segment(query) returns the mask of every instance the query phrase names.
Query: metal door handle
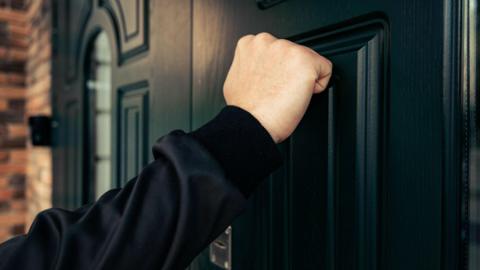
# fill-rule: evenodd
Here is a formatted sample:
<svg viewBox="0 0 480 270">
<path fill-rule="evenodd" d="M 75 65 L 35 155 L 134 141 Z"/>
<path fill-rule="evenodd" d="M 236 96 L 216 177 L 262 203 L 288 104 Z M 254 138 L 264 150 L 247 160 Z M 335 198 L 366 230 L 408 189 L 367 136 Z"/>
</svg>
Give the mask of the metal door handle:
<svg viewBox="0 0 480 270">
<path fill-rule="evenodd" d="M 228 269 L 226 270 L 232 269 L 231 254 L 232 227 L 230 226 L 216 239 L 211 243 L 209 249 L 210 261 L 214 264 L 222 269 Z"/>
</svg>

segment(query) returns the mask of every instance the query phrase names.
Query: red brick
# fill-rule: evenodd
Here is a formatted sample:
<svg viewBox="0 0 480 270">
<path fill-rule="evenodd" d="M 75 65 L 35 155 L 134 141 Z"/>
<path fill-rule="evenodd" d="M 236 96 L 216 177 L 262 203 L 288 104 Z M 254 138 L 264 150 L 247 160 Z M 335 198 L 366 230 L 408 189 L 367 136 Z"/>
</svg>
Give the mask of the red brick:
<svg viewBox="0 0 480 270">
<path fill-rule="evenodd" d="M 8 87 L 0 85 L 0 99 L 10 99 L 21 98 L 25 98 L 26 93 L 26 89 L 22 87 Z"/>
<path fill-rule="evenodd" d="M 17 149 L 26 147 L 26 143 L 27 141 L 25 137 L 18 137 L 8 138 L 0 137 L 0 148 Z M 2 172 L 0 168 L 0 173 L 2 173 Z M 1 120 L 1 116 L 0 114 L 0 118 Z"/>
<path fill-rule="evenodd" d="M 19 11 L 8 9 L 0 9 L 0 20 L 3 21 L 7 21 L 13 23 L 22 25 L 23 24 L 27 24 L 29 18 L 27 13 L 23 11 Z"/>
<path fill-rule="evenodd" d="M 11 210 L 11 211 L 18 212 L 25 212 L 27 209 L 27 202 L 24 200 L 14 200 L 9 202 L 9 206 Z"/>
<path fill-rule="evenodd" d="M 20 150 L 12 150 L 9 152 L 10 158 L 10 162 L 13 163 L 18 163 L 23 164 L 27 163 L 27 153 L 26 149 L 22 149 Z"/>
<path fill-rule="evenodd" d="M 1 189 L 0 192 L 0 201 L 6 201 L 11 200 L 14 193 L 14 191 L 10 189 Z"/>
<path fill-rule="evenodd" d="M 25 214 L 23 213 L 8 213 L 4 214 L 0 214 L 0 225 L 1 227 L 17 225 L 18 224 L 24 224 L 25 220 Z"/>
<path fill-rule="evenodd" d="M 8 106 L 8 100 L 2 99 L 0 101 L 0 111 L 4 111 L 7 110 Z"/>
<path fill-rule="evenodd" d="M 26 50 L 22 49 L 4 47 L 0 47 L 0 58 L 8 62 L 20 62 L 27 61 L 28 57 L 28 53 Z"/>
<path fill-rule="evenodd" d="M 17 138 L 19 137 L 26 138 L 28 133 L 28 129 L 26 125 L 23 123 L 17 123 L 15 124 L 7 124 L 8 136 L 11 138 Z"/>
<path fill-rule="evenodd" d="M 0 189 L 6 188 L 10 185 L 9 181 L 10 181 L 8 177 L 4 175 L 0 177 Z"/>
<path fill-rule="evenodd" d="M 11 73 L 1 72 L 0 70 L 0 84 L 9 85 L 24 85 L 26 81 L 25 75 L 17 73 Z"/>
<path fill-rule="evenodd" d="M 32 29 L 31 25 L 27 24 L 22 25 L 18 24 L 10 24 L 8 28 L 8 31 L 12 34 L 19 36 L 22 36 L 26 38 L 30 36 L 32 33 Z M 28 46 L 28 43 L 27 44 Z"/>
<path fill-rule="evenodd" d="M 22 36 L 16 35 L 9 35 L 11 36 L 7 39 L 1 39 L 0 42 L 0 46 L 13 47 L 15 47 L 19 49 L 28 49 L 28 44 L 29 46 L 30 41 L 29 37 Z"/>
<path fill-rule="evenodd" d="M 0 163 L 4 163 L 8 161 L 9 159 L 10 153 L 7 151 L 0 151 Z"/>
<path fill-rule="evenodd" d="M 16 173 L 25 174 L 26 170 L 26 166 L 23 164 L 0 164 L 0 174 L 11 173 Z"/>
</svg>

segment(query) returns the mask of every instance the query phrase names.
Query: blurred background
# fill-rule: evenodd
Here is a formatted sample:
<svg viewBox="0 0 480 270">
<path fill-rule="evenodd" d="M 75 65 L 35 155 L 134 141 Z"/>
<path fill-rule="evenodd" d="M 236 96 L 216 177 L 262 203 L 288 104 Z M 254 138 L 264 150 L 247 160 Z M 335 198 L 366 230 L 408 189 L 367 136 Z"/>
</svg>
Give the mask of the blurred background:
<svg viewBox="0 0 480 270">
<path fill-rule="evenodd" d="M 6 240 L 15 235 L 24 233 L 37 213 L 43 209 L 51 207 L 52 174 L 51 161 L 51 152 L 49 147 L 32 147 L 29 138 L 27 118 L 32 115 L 51 115 L 50 91 L 51 83 L 51 8 L 50 1 L 36 0 L 0 0 L 0 242 Z"/>
</svg>

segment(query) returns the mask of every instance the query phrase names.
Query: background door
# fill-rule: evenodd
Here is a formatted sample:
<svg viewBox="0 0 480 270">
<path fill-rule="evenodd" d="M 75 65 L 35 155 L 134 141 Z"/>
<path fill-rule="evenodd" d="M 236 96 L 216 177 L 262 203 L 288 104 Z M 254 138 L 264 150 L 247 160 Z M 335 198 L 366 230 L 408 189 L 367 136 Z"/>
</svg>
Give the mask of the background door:
<svg viewBox="0 0 480 270">
<path fill-rule="evenodd" d="M 92 155 L 92 107 L 86 84 L 91 73 L 92 45 L 103 32 L 111 45 L 111 164 L 112 186 L 119 186 L 136 174 L 151 157 L 149 150 L 155 139 L 173 129 L 191 130 L 200 126 L 215 116 L 224 105 L 222 88 L 238 38 L 246 34 L 265 32 L 308 46 L 331 59 L 335 67 L 335 82 L 329 90 L 314 97 L 305 118 L 293 136 L 280 146 L 284 156 L 284 166 L 270 177 L 251 199 L 249 210 L 232 225 L 231 237 L 221 238 L 231 254 L 226 269 L 457 269 L 462 265 L 460 232 L 461 138 L 459 134 L 460 97 L 457 93 L 460 83 L 461 21 L 464 2 L 451 0 L 440 1 L 374 0 L 361 1 L 275 0 L 175 0 L 101 0 L 97 1 L 55 1 L 54 69 L 55 139 L 55 205 L 73 208 L 91 199 Z M 212 254 L 208 248 L 189 269 L 223 269 L 212 262 Z"/>
<path fill-rule="evenodd" d="M 55 131 L 54 162 L 54 204 L 71 209 L 92 200 L 108 187 L 119 187 L 135 176 L 148 161 L 153 159 L 149 150 L 156 138 L 174 129 L 190 130 L 190 20 L 189 1 L 183 0 L 170 4 L 166 1 L 128 0 L 84 0 L 80 1 L 54 1 L 54 36 L 53 75 L 55 79 L 53 89 Z"/>
</svg>

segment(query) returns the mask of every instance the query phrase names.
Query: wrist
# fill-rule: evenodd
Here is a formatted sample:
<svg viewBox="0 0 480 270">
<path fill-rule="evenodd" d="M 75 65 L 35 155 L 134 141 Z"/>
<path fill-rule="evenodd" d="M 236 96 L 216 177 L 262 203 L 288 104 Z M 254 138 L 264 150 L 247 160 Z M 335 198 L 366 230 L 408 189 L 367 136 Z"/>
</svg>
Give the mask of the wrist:
<svg viewBox="0 0 480 270">
<path fill-rule="evenodd" d="M 251 193 L 261 180 L 266 177 L 282 163 L 282 157 L 274 141 L 269 133 L 258 120 L 257 118 L 247 111 L 241 108 L 233 106 L 226 106 L 214 119 L 190 134 L 195 139 L 205 146 L 209 152 L 213 155 L 224 169 L 227 178 L 233 181 L 240 189 L 243 193 L 247 195 Z"/>
<path fill-rule="evenodd" d="M 281 142 L 282 140 L 280 136 L 275 132 L 274 131 L 275 129 L 272 120 L 268 115 L 266 115 L 253 111 L 249 113 L 262 125 L 262 126 L 267 132 L 270 136 L 273 141 L 277 144 Z"/>
</svg>

